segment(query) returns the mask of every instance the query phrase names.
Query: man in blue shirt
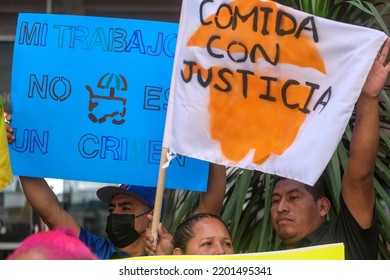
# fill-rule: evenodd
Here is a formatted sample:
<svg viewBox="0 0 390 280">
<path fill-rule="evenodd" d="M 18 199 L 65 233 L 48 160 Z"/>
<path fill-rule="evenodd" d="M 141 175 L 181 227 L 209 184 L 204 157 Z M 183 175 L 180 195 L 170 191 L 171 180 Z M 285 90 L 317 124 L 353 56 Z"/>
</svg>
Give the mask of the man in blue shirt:
<svg viewBox="0 0 390 280">
<path fill-rule="evenodd" d="M 84 227 L 80 227 L 80 233 L 79 238 L 101 259 L 124 258 L 134 256 L 145 255 L 141 237 L 149 223 L 145 218 L 147 214 L 152 212 L 154 207 L 155 192 L 155 188 L 143 187 L 139 186 L 122 184 L 118 187 L 114 186 L 108 186 L 101 188 L 97 191 L 97 195 L 100 200 L 109 206 L 109 215 L 107 219 L 106 230 L 108 238 L 97 236 L 87 231 Z"/>
</svg>

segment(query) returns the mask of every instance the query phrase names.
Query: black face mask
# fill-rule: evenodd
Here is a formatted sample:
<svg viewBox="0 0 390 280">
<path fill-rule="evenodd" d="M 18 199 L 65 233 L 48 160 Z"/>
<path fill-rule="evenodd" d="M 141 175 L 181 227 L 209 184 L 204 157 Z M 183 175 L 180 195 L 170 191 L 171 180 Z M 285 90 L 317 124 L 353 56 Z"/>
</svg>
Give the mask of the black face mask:
<svg viewBox="0 0 390 280">
<path fill-rule="evenodd" d="M 149 212 L 149 211 L 135 217 L 135 214 L 111 214 L 107 217 L 106 232 L 109 238 L 117 248 L 123 248 L 131 244 L 136 241 L 140 237 L 140 233 L 135 230 L 135 219 Z"/>
</svg>

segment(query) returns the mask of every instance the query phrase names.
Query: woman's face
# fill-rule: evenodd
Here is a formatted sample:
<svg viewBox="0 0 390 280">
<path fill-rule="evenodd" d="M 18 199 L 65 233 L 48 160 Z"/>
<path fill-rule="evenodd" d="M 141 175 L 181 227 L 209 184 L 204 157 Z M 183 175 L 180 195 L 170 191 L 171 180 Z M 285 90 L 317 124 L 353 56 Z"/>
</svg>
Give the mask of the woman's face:
<svg viewBox="0 0 390 280">
<path fill-rule="evenodd" d="M 214 218 L 204 218 L 195 224 L 193 227 L 194 236 L 187 244 L 185 252 L 181 252 L 181 250 L 176 247 L 174 254 L 199 255 L 211 255 L 230 254 L 234 254 L 234 251 L 230 235 L 224 224 L 223 224 L 218 220 Z"/>
</svg>

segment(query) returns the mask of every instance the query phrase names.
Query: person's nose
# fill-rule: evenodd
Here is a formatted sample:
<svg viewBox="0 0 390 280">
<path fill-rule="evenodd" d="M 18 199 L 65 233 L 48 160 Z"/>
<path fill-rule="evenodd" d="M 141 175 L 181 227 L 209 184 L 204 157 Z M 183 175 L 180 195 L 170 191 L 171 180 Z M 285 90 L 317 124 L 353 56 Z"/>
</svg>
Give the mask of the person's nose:
<svg viewBox="0 0 390 280">
<path fill-rule="evenodd" d="M 277 208 L 277 211 L 281 213 L 284 212 L 288 212 L 288 204 L 285 198 L 281 198 Z"/>
<path fill-rule="evenodd" d="M 225 249 L 223 245 L 224 244 L 218 243 L 215 246 L 215 253 L 213 254 L 218 255 L 228 254 L 225 251 Z"/>
</svg>

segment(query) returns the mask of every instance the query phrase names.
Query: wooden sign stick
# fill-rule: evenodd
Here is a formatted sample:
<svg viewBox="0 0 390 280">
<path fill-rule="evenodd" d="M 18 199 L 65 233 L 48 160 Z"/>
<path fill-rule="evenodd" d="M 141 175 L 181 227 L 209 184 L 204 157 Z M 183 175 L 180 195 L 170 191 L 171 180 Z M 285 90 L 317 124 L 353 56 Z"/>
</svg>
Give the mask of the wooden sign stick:
<svg viewBox="0 0 390 280">
<path fill-rule="evenodd" d="M 154 245 L 157 245 L 158 234 L 157 232 L 158 226 L 160 222 L 162 209 L 162 205 L 163 199 L 164 189 L 166 173 L 166 168 L 162 168 L 162 167 L 167 161 L 167 156 L 168 148 L 164 147 L 162 149 L 160 163 L 157 186 L 155 202 L 155 208 L 154 208 L 152 224 L 151 232 L 154 239 Z"/>
</svg>

